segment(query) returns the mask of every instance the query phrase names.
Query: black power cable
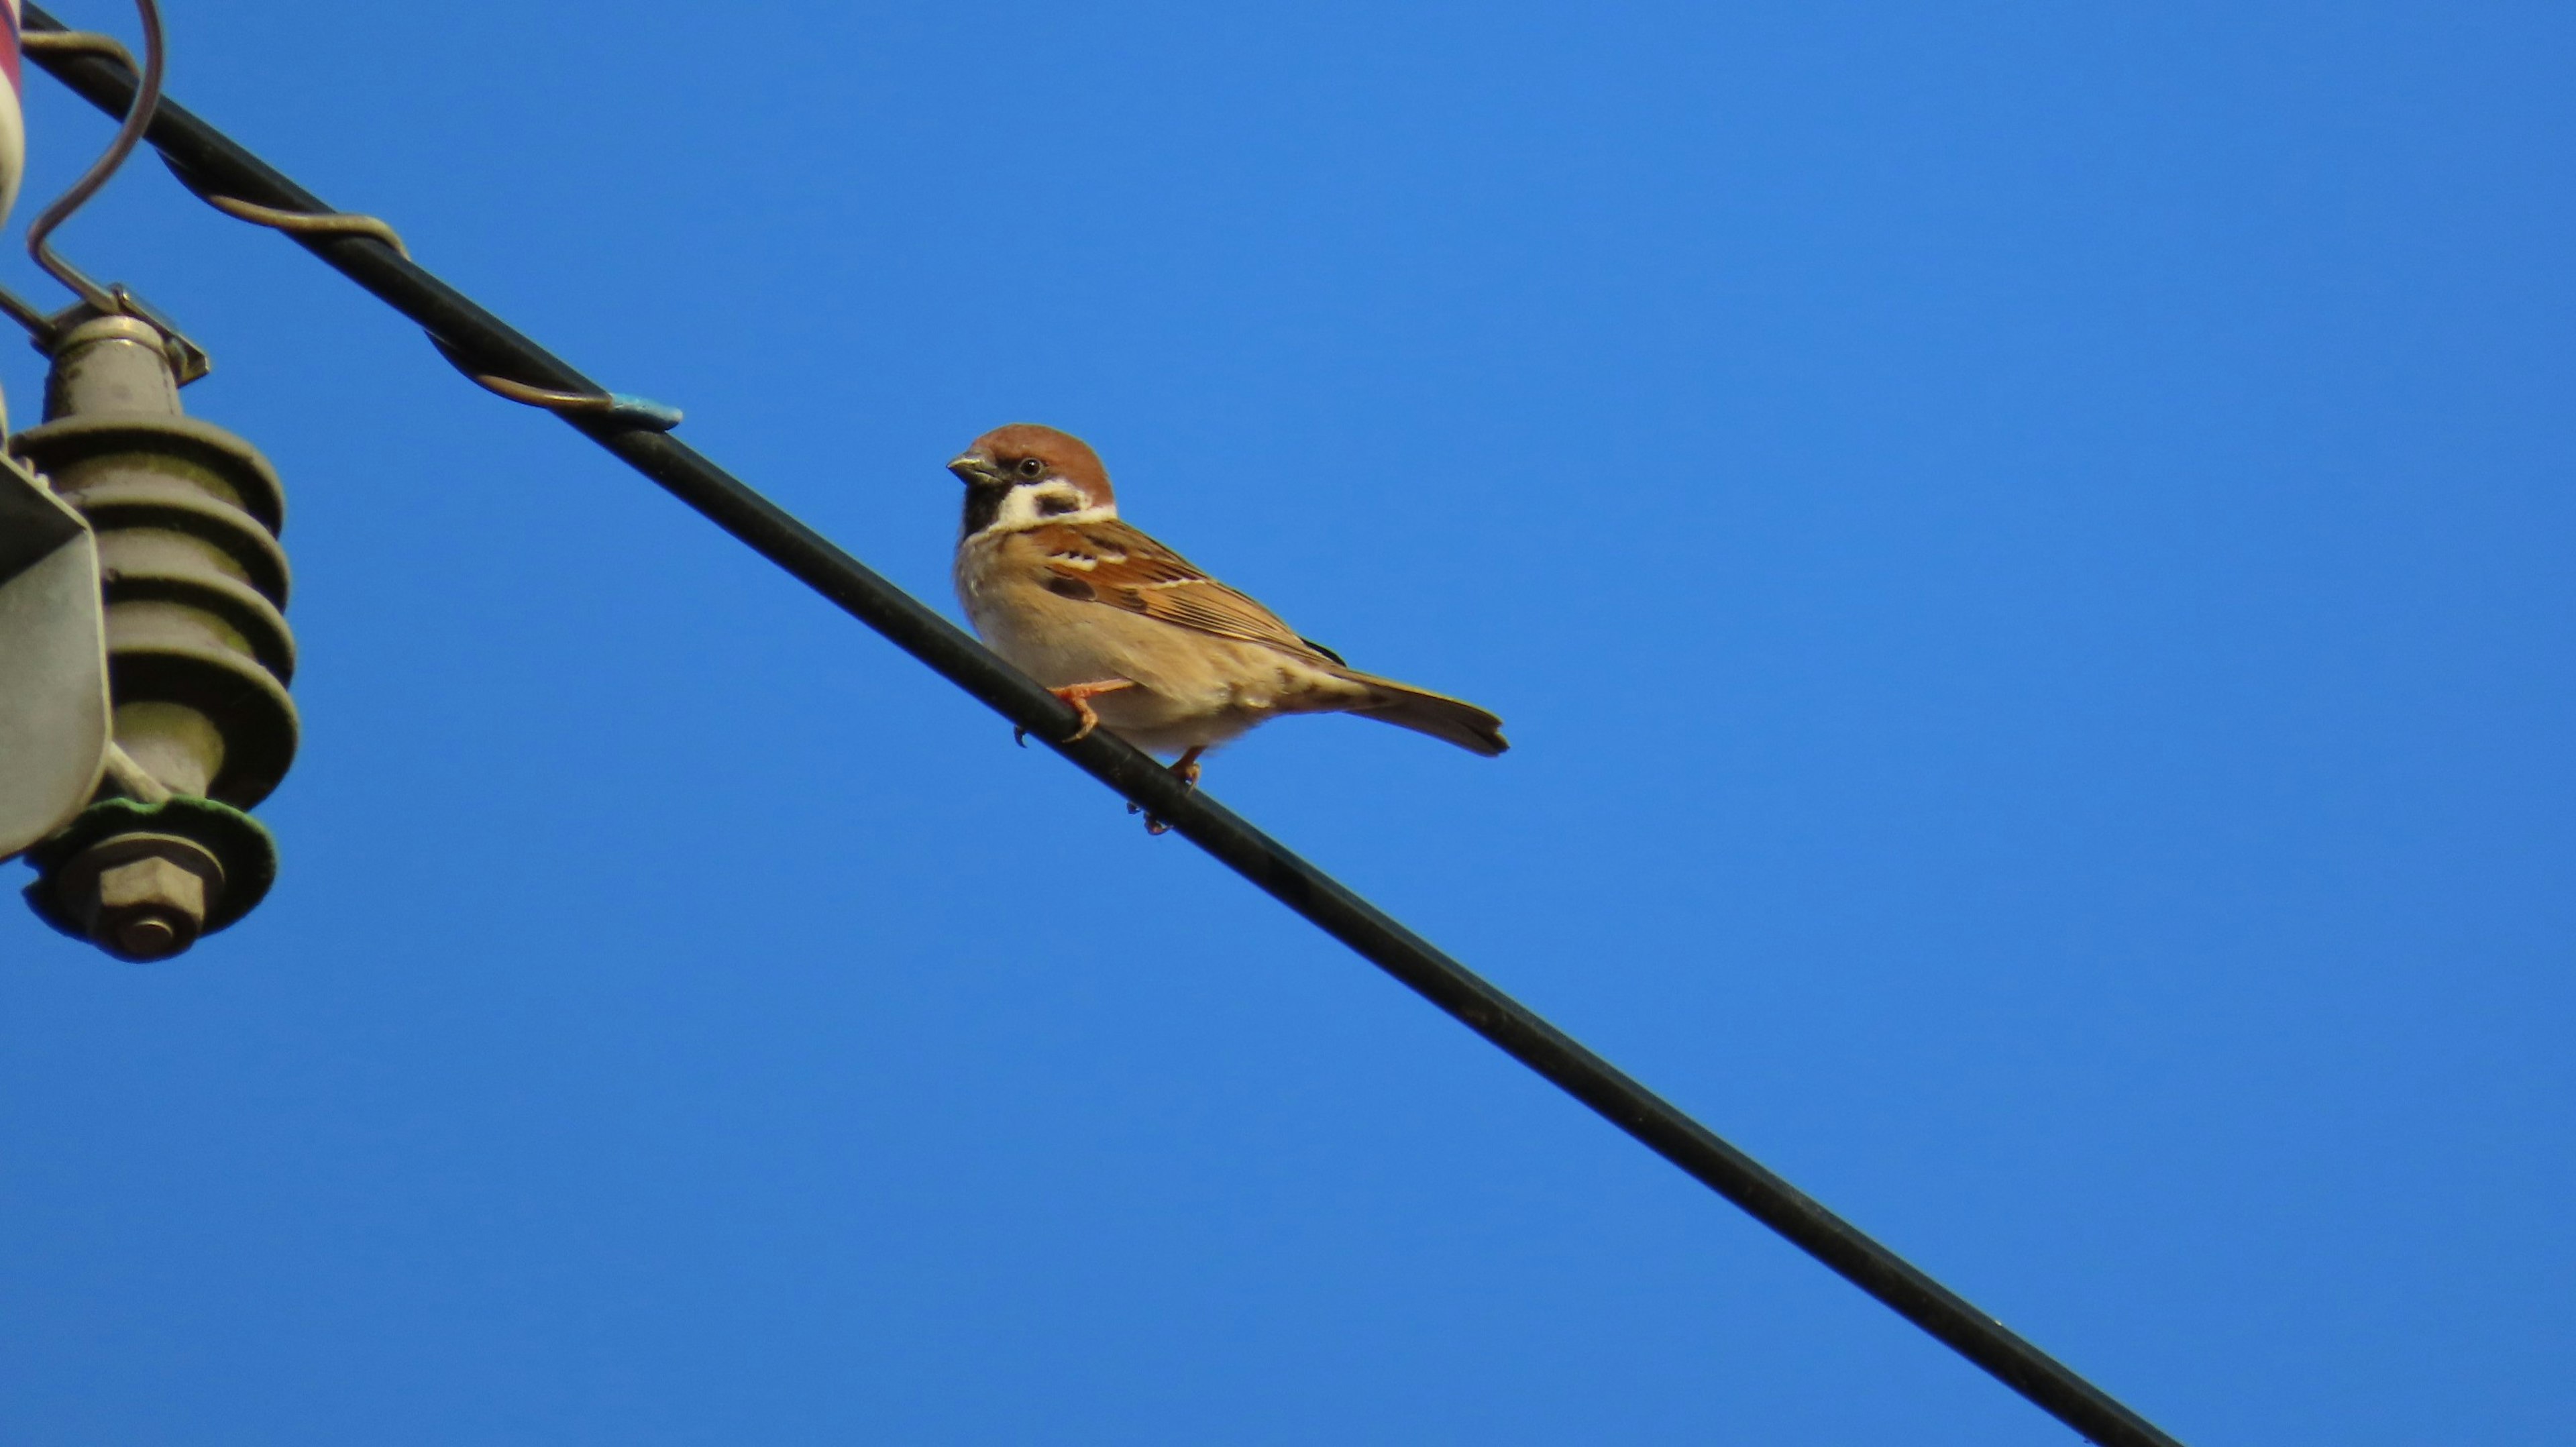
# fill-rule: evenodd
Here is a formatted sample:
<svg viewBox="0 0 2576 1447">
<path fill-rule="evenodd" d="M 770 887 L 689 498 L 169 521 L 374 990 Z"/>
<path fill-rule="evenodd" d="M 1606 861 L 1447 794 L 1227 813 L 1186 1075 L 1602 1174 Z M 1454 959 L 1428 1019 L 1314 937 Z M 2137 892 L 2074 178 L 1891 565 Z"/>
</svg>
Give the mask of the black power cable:
<svg viewBox="0 0 2576 1447">
<path fill-rule="evenodd" d="M 1205 794 L 1185 787 L 1150 757 L 1104 731 L 1056 748 L 1065 757 L 1802 1249 L 2086 1437 L 2111 1447 L 2181 1447 L 2173 1438 L 1944 1287 Z M 764 556 L 1035 737 L 1051 741 L 1072 735 L 1076 712 L 940 616 L 685 444 L 613 410 L 563 408 L 564 420 Z M 361 226 L 290 229 L 291 239 L 427 330 L 461 368 L 577 399 L 604 399 L 602 389 Z M 166 97 L 145 136 L 194 192 L 308 217 L 333 214 L 319 199 Z M 28 57 L 102 111 L 122 116 L 135 90 L 132 73 L 108 59 L 57 52 Z M 65 28 L 35 4 L 23 10 L 30 31 Z"/>
</svg>

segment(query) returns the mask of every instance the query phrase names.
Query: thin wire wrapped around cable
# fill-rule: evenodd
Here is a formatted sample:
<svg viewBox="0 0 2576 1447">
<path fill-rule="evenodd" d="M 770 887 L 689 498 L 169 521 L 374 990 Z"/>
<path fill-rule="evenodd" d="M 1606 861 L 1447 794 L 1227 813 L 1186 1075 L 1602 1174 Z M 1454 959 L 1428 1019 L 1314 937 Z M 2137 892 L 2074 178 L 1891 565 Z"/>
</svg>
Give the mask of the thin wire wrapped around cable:
<svg viewBox="0 0 2576 1447">
<path fill-rule="evenodd" d="M 564 415 L 587 414 L 650 431 L 669 431 L 681 424 L 682 410 L 635 394 L 604 391 L 581 392 L 544 387 L 499 376 L 432 331 L 427 335 L 434 348 L 460 373 L 488 391 L 512 401 Z"/>
<path fill-rule="evenodd" d="M 604 391 L 582 392 L 545 387 L 502 376 L 479 364 L 432 332 L 428 338 L 452 366 L 478 385 L 508 400 L 562 414 L 583 413 L 651 431 L 670 431 L 684 420 L 680 409 L 634 394 Z M 406 262 L 412 259 L 407 246 L 392 224 L 372 215 L 331 211 L 302 211 L 260 204 L 220 192 L 166 154 L 165 163 L 180 182 L 212 207 L 228 215 L 300 238 L 354 236 L 380 241 Z"/>
<path fill-rule="evenodd" d="M 157 0 L 135 0 L 143 31 L 144 55 L 132 99 L 112 143 L 75 184 L 42 211 L 28 226 L 27 251 L 39 266 L 102 314 L 116 314 L 122 309 L 115 296 L 55 253 L 50 245 L 51 234 L 105 185 L 142 139 L 156 111 L 161 90 L 166 49 Z M 22 50 L 40 59 L 47 54 L 93 54 L 115 59 L 131 71 L 138 70 L 129 51 L 110 37 L 85 33 L 29 31 L 22 36 Z"/>
<path fill-rule="evenodd" d="M 297 235 L 321 235 L 344 234 L 370 236 L 386 243 L 407 260 L 411 257 L 406 244 L 390 223 L 371 215 L 344 212 L 304 213 L 260 205 L 229 196 L 200 191 L 201 198 L 215 208 L 238 219 Z"/>
</svg>

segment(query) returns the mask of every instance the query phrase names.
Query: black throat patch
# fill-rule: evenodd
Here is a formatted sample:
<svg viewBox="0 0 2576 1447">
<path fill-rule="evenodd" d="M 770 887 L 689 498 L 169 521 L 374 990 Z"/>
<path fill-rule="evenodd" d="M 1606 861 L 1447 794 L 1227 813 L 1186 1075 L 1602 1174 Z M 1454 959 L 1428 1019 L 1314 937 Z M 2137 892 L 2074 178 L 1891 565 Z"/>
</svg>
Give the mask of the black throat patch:
<svg viewBox="0 0 2576 1447">
<path fill-rule="evenodd" d="M 961 539 L 981 532 L 996 521 L 1012 485 L 1006 482 L 968 484 L 965 492 Z"/>
</svg>

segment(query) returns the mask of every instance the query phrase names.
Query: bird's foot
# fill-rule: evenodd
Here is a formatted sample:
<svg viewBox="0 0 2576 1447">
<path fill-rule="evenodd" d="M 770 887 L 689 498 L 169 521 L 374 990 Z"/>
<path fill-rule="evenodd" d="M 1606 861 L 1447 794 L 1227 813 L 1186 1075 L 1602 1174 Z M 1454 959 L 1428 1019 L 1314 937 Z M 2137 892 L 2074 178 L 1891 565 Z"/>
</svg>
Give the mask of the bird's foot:
<svg viewBox="0 0 2576 1447">
<path fill-rule="evenodd" d="M 1077 711 L 1079 722 L 1076 731 L 1062 742 L 1069 744 L 1089 736 L 1098 726 L 1100 720 L 1089 702 L 1091 698 L 1138 686 L 1131 679 L 1119 678 L 1053 688 L 1048 690 L 1058 699 L 1070 705 Z M 1026 729 L 1015 729 L 1015 739 L 1024 743 Z"/>
<path fill-rule="evenodd" d="M 1194 746 L 1187 749 L 1167 770 L 1187 788 L 1195 790 L 1202 771 L 1199 760 L 1206 746 Z M 1148 813 L 1144 821 L 1148 835 L 1158 835 L 1168 832 L 1171 826 L 1166 822 Z M 1141 806 L 1131 803 L 1128 810 L 1131 814 L 1141 812 Z"/>
</svg>

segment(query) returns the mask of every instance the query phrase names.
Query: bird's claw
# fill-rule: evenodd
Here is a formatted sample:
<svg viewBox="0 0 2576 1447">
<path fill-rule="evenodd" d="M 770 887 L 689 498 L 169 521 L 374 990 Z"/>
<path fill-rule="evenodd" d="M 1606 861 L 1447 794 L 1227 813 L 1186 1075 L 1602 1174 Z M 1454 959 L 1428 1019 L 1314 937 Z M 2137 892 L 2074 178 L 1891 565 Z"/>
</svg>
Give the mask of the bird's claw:
<svg viewBox="0 0 2576 1447">
<path fill-rule="evenodd" d="M 1074 708 L 1078 715 L 1078 728 L 1060 743 L 1067 745 L 1078 742 L 1087 737 L 1099 726 L 1100 719 L 1088 701 L 1091 697 L 1135 687 L 1133 680 L 1115 679 L 1094 683 L 1075 684 L 1048 690 L 1058 699 Z"/>
<path fill-rule="evenodd" d="M 1195 791 L 1201 774 L 1200 756 L 1204 751 L 1203 747 L 1191 747 L 1167 770 L 1188 790 Z M 1150 813 L 1145 813 L 1145 826 L 1149 834 L 1158 836 L 1169 831 L 1172 826 Z M 1142 806 L 1130 801 L 1127 811 L 1131 814 L 1143 812 Z"/>
<path fill-rule="evenodd" d="M 1064 745 L 1077 742 L 1089 735 L 1098 725 L 1097 715 L 1087 706 L 1078 702 L 1075 705 L 1082 715 L 1081 722 L 1076 731 L 1063 740 Z M 1025 748 L 1029 730 L 1023 726 L 1014 726 L 1013 737 L 1016 746 Z"/>
</svg>

